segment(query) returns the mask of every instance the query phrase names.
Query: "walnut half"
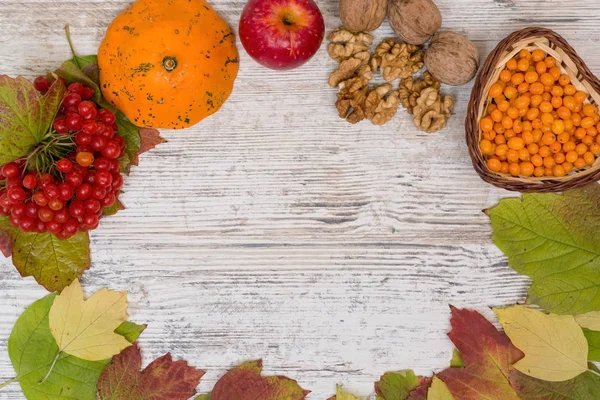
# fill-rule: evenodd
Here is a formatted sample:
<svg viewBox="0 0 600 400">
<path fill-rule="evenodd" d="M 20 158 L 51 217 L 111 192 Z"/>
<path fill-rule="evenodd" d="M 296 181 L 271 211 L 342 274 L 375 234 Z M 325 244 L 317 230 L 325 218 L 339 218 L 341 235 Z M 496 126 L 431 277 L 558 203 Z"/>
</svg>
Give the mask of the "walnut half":
<svg viewBox="0 0 600 400">
<path fill-rule="evenodd" d="M 414 123 L 416 127 L 425 132 L 430 133 L 436 132 L 444 128 L 447 124 L 447 120 L 451 116 L 454 105 L 454 99 L 450 96 L 442 96 L 437 88 L 431 87 L 423 90 L 417 100 L 417 104 L 414 108 Z"/>
<path fill-rule="evenodd" d="M 410 77 L 419 71 L 423 66 L 424 53 L 420 51 L 422 46 L 411 45 L 404 43 L 398 43 L 393 39 L 386 39 L 377 46 L 375 53 L 370 62 L 371 68 L 375 73 L 380 67 L 384 80 L 391 83 L 397 79 L 404 79 Z"/>
</svg>

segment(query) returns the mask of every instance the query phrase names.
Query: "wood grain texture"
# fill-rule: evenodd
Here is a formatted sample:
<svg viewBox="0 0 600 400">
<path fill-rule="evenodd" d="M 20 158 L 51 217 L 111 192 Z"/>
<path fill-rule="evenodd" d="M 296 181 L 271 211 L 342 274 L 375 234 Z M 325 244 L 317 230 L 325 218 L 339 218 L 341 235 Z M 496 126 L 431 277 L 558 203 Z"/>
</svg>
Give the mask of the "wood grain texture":
<svg viewBox="0 0 600 400">
<path fill-rule="evenodd" d="M 241 47 L 241 71 L 233 95 L 222 111 L 191 130 L 163 133 L 169 142 L 144 155 L 126 182 L 123 200 L 128 209 L 106 220 L 92 235 L 93 267 L 83 277 L 88 293 L 105 286 L 130 292 L 132 320 L 150 324 L 140 340 L 146 362 L 169 351 L 208 371 L 199 389 L 206 392 L 226 369 L 244 360 L 264 357 L 266 373 L 287 374 L 312 391 L 309 399 L 323 399 L 334 393 L 336 382 L 365 397 L 373 391 L 373 383 L 384 371 L 406 368 L 425 374 L 446 367 L 453 348 L 445 335 L 449 328 L 449 305 L 474 307 L 492 317 L 488 308 L 524 300 L 528 280 L 509 270 L 506 259 L 491 242 L 489 220 L 481 211 L 510 194 L 483 183 L 473 171 L 464 140 L 464 119 L 471 86 L 444 89 L 457 98 L 456 113 L 447 129 L 436 135 L 419 134 L 404 111 L 383 128 L 364 123 L 352 127 L 337 117 L 334 107 L 335 91 L 326 86 L 327 75 L 336 64 L 325 55 L 324 46 L 316 58 L 299 70 L 281 73 L 266 70 L 253 63 Z M 101 1 L 16 0 L 0 2 L 0 72 L 30 78 L 57 67 L 70 54 L 61 28 L 68 22 L 79 53 L 94 53 L 111 19 L 129 4 L 124 0 Z M 598 16 L 600 4 L 592 2 L 525 0 L 438 0 L 445 26 L 467 33 L 485 57 L 498 41 L 517 29 L 534 24 L 551 28 L 565 36 L 594 71 L 600 71 Z M 14 376 L 6 351 L 7 340 L 14 323 L 26 306 L 46 293 L 31 279 L 22 279 L 7 259 L 0 263 L 0 382 Z M 245 2 L 241 0 L 212 0 L 213 5 L 235 27 Z M 329 30 L 338 26 L 337 0 L 318 0 Z M 14 384 L 0 392 L 0 399 L 23 399 L 19 386 Z M 392 35 L 387 23 L 377 33 L 378 39 Z"/>
</svg>

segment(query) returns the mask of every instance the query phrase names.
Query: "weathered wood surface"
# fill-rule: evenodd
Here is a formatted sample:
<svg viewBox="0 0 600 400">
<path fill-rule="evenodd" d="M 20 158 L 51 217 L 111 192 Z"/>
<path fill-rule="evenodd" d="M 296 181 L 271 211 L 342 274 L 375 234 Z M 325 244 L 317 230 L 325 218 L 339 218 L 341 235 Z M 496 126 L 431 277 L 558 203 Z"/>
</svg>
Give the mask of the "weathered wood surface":
<svg viewBox="0 0 600 400">
<path fill-rule="evenodd" d="M 404 112 L 383 128 L 364 123 L 352 127 L 337 117 L 333 105 L 335 94 L 325 83 L 333 64 L 323 49 L 306 67 L 285 74 L 266 70 L 251 61 L 241 48 L 241 72 L 233 95 L 221 112 L 190 131 L 162 133 L 170 142 L 145 155 L 126 182 L 123 200 L 129 208 L 106 220 L 92 235 L 93 267 L 83 277 L 88 292 L 104 287 L 129 291 L 132 319 L 150 324 L 140 341 L 146 362 L 168 351 L 208 371 L 199 389 L 208 391 L 223 371 L 243 360 L 263 357 L 267 373 L 288 374 L 313 392 L 309 399 L 323 399 L 333 393 L 337 382 L 363 396 L 369 395 L 378 376 L 389 369 L 413 368 L 421 374 L 445 367 L 453 348 L 445 335 L 449 328 L 449 303 L 476 308 L 491 316 L 487 306 L 523 301 L 528 281 L 509 270 L 506 260 L 489 239 L 491 226 L 481 210 L 510 194 L 483 183 L 473 171 L 464 141 L 463 121 L 471 86 L 445 89 L 457 97 L 456 114 L 447 129 L 436 135 L 418 134 Z M 0 0 L 0 70 L 12 76 L 21 74 L 29 78 L 55 68 L 70 55 L 62 29 L 69 22 L 78 52 L 94 53 L 110 20 L 129 3 L 125 0 L 112 1 Z M 600 2 L 524 0 L 438 0 L 446 27 L 463 31 L 476 42 L 484 58 L 499 40 L 518 28 L 535 25 L 553 28 L 566 37 L 595 71 L 600 71 L 598 18 Z M 14 376 L 6 351 L 7 340 L 15 320 L 28 304 L 46 293 L 31 278 L 22 279 L 7 259 L 0 262 L 0 382 Z M 235 27 L 245 2 L 241 0 L 213 0 L 214 5 Z M 335 0 L 318 0 L 330 31 L 339 24 Z M 22 399 L 19 386 L 14 384 L 0 392 L 0 399 Z M 392 33 L 386 24 L 376 33 L 380 39 Z"/>
</svg>

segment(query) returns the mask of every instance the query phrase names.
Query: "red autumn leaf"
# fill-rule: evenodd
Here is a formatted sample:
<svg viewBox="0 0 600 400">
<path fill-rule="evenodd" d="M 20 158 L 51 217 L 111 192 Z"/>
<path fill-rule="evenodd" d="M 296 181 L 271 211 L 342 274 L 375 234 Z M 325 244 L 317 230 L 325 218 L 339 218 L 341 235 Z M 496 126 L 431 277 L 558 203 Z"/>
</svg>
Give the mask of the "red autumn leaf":
<svg viewBox="0 0 600 400">
<path fill-rule="evenodd" d="M 510 366 L 524 356 L 510 341 L 507 335 L 497 330 L 494 326 L 479 313 L 469 310 L 461 310 L 451 307 L 452 313 L 451 325 L 453 329 L 448 335 L 460 353 L 465 368 L 449 368 L 437 374 L 446 384 L 456 399 L 465 400 L 497 399 L 508 400 L 518 400 L 519 398 L 508 380 Z"/>
<path fill-rule="evenodd" d="M 191 367 L 184 361 L 173 361 L 169 353 L 151 362 L 144 370 L 140 372 L 141 364 L 141 357 L 139 348 L 135 342 L 134 344 L 112 359 L 111 363 L 106 367 L 97 384 L 98 390 L 98 400 L 128 400 L 132 399 L 141 400 L 188 400 L 194 393 L 204 372 Z"/>
<path fill-rule="evenodd" d="M 282 376 L 262 376 L 262 360 L 257 360 L 244 363 L 225 374 L 216 384 L 210 395 L 210 400 L 278 400 L 282 399 L 291 400 L 303 400 L 310 392 L 302 389 L 296 381 Z"/>
<path fill-rule="evenodd" d="M 420 382 L 418 387 L 412 391 L 411 391 L 409 396 L 406 400 L 427 400 L 428 391 L 432 383 L 432 377 L 420 377 Z"/>
<path fill-rule="evenodd" d="M 0 250 L 6 258 L 7 257 L 13 256 L 12 255 L 13 248 L 15 241 L 12 235 L 6 230 L 0 229 Z"/>
<path fill-rule="evenodd" d="M 132 165 L 138 165 L 139 161 L 139 155 L 140 155 L 154 148 L 159 144 L 166 142 L 166 140 L 160 136 L 160 134 L 158 130 L 147 128 L 139 128 L 140 142 L 140 148 L 135 158 L 131 162 Z"/>
</svg>

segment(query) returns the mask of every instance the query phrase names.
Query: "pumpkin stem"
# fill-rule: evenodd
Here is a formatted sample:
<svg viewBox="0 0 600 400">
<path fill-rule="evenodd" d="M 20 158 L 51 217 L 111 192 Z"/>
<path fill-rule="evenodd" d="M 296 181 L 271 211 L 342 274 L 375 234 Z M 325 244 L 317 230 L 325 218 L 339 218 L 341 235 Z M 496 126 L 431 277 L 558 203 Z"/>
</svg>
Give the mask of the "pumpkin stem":
<svg viewBox="0 0 600 400">
<path fill-rule="evenodd" d="M 177 68 L 177 61 L 175 57 L 167 56 L 163 59 L 162 64 L 164 68 L 167 72 L 171 72 Z"/>
</svg>

